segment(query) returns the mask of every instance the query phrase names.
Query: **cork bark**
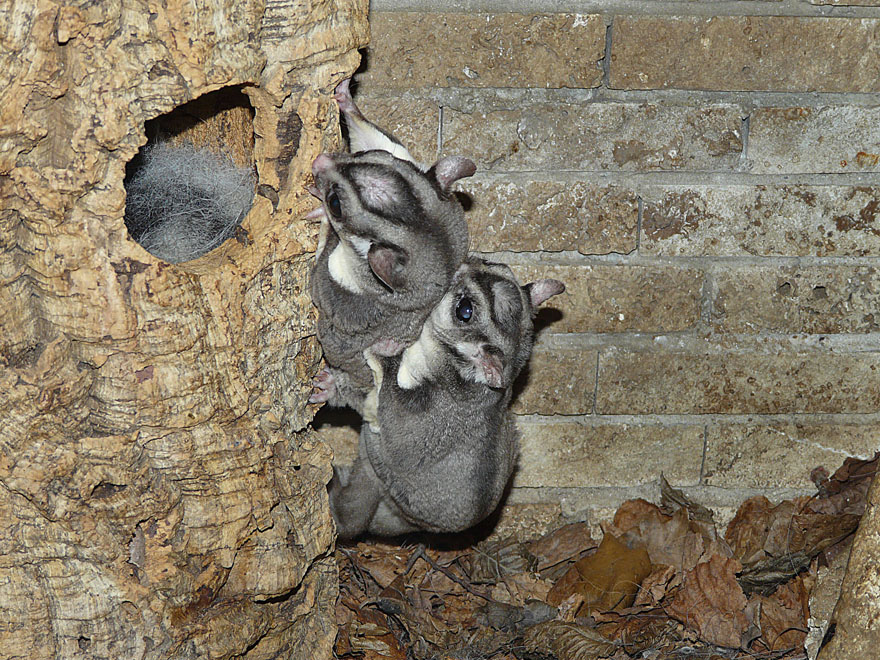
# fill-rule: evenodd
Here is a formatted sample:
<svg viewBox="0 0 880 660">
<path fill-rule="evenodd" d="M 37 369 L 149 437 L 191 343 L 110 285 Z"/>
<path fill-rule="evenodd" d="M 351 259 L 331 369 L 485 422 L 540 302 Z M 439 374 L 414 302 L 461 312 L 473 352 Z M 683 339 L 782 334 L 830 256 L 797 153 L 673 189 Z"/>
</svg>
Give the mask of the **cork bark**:
<svg viewBox="0 0 880 660">
<path fill-rule="evenodd" d="M 827 643 L 818 654 L 818 660 L 845 660 L 876 657 L 880 638 L 880 601 L 877 596 L 880 589 L 880 577 L 877 569 L 880 559 L 880 479 L 874 478 L 868 494 L 868 504 L 855 537 L 837 603 L 831 618 L 831 624 L 826 630 Z"/>
<path fill-rule="evenodd" d="M 353 72 L 368 36 L 365 0 L 298 4 L 275 0 L 112 0 L 66 3 L 38 0 L 0 10 L 0 354 L 0 658 L 330 658 L 337 573 L 332 558 L 333 529 L 324 486 L 330 475 L 329 450 L 310 436 L 309 381 L 320 359 L 307 283 L 317 229 L 302 217 L 313 205 L 305 188 L 314 156 L 339 144 L 338 117 L 330 94 L 337 81 Z M 124 222 L 126 165 L 147 140 L 145 123 L 165 116 L 165 128 L 184 116 L 176 132 L 254 166 L 259 180 L 254 205 L 243 224 L 248 240 L 231 240 L 201 259 L 178 266 L 160 262 L 129 239 Z"/>
</svg>

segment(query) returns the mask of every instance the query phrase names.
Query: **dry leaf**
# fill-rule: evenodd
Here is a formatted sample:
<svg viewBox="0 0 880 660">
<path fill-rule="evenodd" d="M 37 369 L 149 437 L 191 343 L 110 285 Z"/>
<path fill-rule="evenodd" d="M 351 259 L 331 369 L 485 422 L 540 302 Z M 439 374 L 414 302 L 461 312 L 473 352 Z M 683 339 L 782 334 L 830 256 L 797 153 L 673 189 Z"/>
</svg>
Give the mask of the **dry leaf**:
<svg viewBox="0 0 880 660">
<path fill-rule="evenodd" d="M 523 637 L 523 643 L 527 650 L 533 653 L 547 654 L 555 656 L 559 660 L 596 660 L 610 657 L 618 650 L 617 646 L 594 630 L 571 623 L 556 621 L 549 621 L 537 625 L 528 630 Z"/>
<path fill-rule="evenodd" d="M 581 593 L 584 597 L 584 604 L 578 612 L 578 616 L 584 616 L 594 609 L 604 610 L 631 606 L 640 583 L 651 572 L 651 563 L 646 550 L 642 547 L 629 549 L 611 534 L 606 534 L 596 553 L 578 561 L 548 593 L 547 602 L 553 605 L 558 605 L 573 593 Z"/>
<path fill-rule="evenodd" d="M 660 522 L 670 519 L 671 517 L 661 512 L 658 506 L 643 499 L 634 499 L 623 502 L 616 512 L 612 523 L 613 529 L 605 527 L 606 533 L 609 531 L 618 536 L 633 528 L 637 528 L 645 519 L 656 519 Z"/>
<path fill-rule="evenodd" d="M 516 575 L 511 576 L 504 578 L 504 583 L 514 602 L 518 604 L 522 604 L 528 600 L 534 599 L 546 601 L 547 595 L 553 584 L 538 577 L 531 573 L 521 573 Z"/>
<path fill-rule="evenodd" d="M 666 597 L 671 589 L 680 584 L 680 573 L 670 565 L 656 565 L 651 573 L 642 582 L 638 593 L 632 607 L 657 607 Z"/>
<path fill-rule="evenodd" d="M 362 607 L 356 614 L 358 618 L 349 625 L 348 639 L 351 651 L 355 653 L 365 653 L 367 658 L 389 658 L 393 660 L 406 660 L 406 651 L 388 627 L 386 617 L 379 612 Z"/>
<path fill-rule="evenodd" d="M 596 548 L 599 544 L 590 536 L 589 527 L 585 522 L 578 522 L 565 525 L 537 540 L 528 542 L 525 547 L 538 559 L 537 570 L 542 571 L 561 563 L 580 558 L 582 554 L 589 550 Z"/>
<path fill-rule="evenodd" d="M 681 507 L 687 511 L 689 519 L 700 522 L 706 523 L 714 526 L 714 517 L 710 510 L 687 497 L 682 491 L 672 487 L 661 473 L 660 478 L 661 506 L 666 509 L 674 511 L 679 510 Z"/>
<path fill-rule="evenodd" d="M 780 587 L 771 596 L 756 596 L 752 599 L 760 603 L 760 626 L 764 643 L 770 651 L 779 651 L 791 649 L 803 649 L 808 628 L 809 608 L 809 592 L 814 580 L 811 576 L 801 576 Z"/>
<path fill-rule="evenodd" d="M 470 560 L 470 568 L 469 573 L 471 581 L 476 584 L 494 583 L 506 576 L 526 572 L 534 572 L 538 561 L 529 551 L 525 545 L 513 539 L 503 539 L 496 541 L 482 543 L 474 548 Z"/>
<path fill-rule="evenodd" d="M 847 458 L 842 465 L 831 478 L 817 483 L 818 495 L 808 506 L 811 511 L 830 514 L 841 513 L 861 516 L 864 512 L 866 504 L 867 493 L 874 475 L 877 471 L 880 458 L 880 451 L 870 460 Z"/>
<path fill-rule="evenodd" d="M 729 525 L 726 536 L 735 554 L 745 567 L 740 576 L 740 583 L 747 593 L 758 591 L 765 594 L 770 593 L 779 585 L 786 582 L 806 568 L 815 556 L 849 536 L 858 527 L 859 517 L 853 514 L 828 514 L 811 511 L 815 500 L 804 498 L 786 501 L 774 506 L 763 495 L 744 502 Z"/>
<path fill-rule="evenodd" d="M 500 630 L 509 630 L 518 632 L 542 622 L 552 619 L 556 616 L 557 610 L 543 602 L 535 600 L 531 600 L 522 606 L 515 606 L 491 601 L 480 609 L 479 620 L 485 624 Z"/>
<path fill-rule="evenodd" d="M 700 639 L 716 645 L 736 648 L 740 646 L 742 635 L 750 624 L 744 612 L 747 605 L 746 598 L 734 575 L 742 568 L 737 560 L 714 555 L 709 561 L 698 564 L 693 570 L 686 572 L 681 586 L 668 609 L 668 613 L 696 632 Z"/>
<path fill-rule="evenodd" d="M 623 504 L 615 516 L 613 525 L 607 528 L 610 533 L 617 532 L 628 546 L 644 545 L 653 563 L 670 565 L 681 571 L 689 570 L 713 554 L 729 557 L 732 553 L 726 542 L 719 538 L 713 524 L 690 519 L 688 508 L 680 507 L 671 515 L 664 514 L 660 508 L 643 500 L 632 500 Z"/>
<path fill-rule="evenodd" d="M 626 614 L 608 613 L 596 615 L 603 620 L 597 626 L 597 631 L 610 640 L 614 641 L 624 648 L 630 657 L 637 657 L 644 651 L 650 649 L 658 650 L 670 643 L 680 641 L 680 636 L 676 632 L 680 624 L 670 618 L 660 609 L 640 611 Z"/>
</svg>

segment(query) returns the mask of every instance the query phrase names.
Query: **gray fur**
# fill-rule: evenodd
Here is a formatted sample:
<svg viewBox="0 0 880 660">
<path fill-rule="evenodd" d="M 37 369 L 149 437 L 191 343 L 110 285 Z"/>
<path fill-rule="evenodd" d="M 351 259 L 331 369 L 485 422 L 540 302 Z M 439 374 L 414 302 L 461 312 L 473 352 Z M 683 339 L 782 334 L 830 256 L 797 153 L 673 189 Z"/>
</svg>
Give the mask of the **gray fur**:
<svg viewBox="0 0 880 660">
<path fill-rule="evenodd" d="M 172 263 L 188 261 L 204 255 L 232 236 L 251 207 L 254 193 L 254 176 L 251 169 L 238 167 L 227 158 L 189 144 L 174 146 L 167 143 L 160 143 L 142 150 L 142 162 L 126 185 L 127 194 L 125 220 L 131 236 L 154 256 Z"/>
<path fill-rule="evenodd" d="M 350 473 L 336 475 L 330 486 L 331 503 L 341 539 L 367 532 L 388 536 L 418 529 L 436 532 L 461 531 L 479 522 L 495 509 L 513 470 L 517 455 L 517 434 L 508 409 L 513 382 L 529 358 L 533 342 L 533 317 L 538 304 L 565 289 L 560 282 L 546 279 L 521 288 L 508 267 L 471 257 L 458 269 L 448 291 L 426 321 L 419 339 L 398 356 L 376 357 L 378 392 L 375 411 L 365 411 L 357 460 Z M 457 311 L 464 300 L 470 301 L 471 319 L 463 322 Z"/>
<path fill-rule="evenodd" d="M 352 405 L 358 410 L 364 394 L 373 386 L 372 375 L 365 361 L 364 350 L 372 347 L 379 354 L 395 354 L 418 337 L 423 322 L 444 293 L 468 249 L 468 233 L 462 207 L 449 189 L 455 180 L 474 174 L 474 163 L 461 157 L 446 157 L 425 173 L 408 156 L 399 159 L 384 149 L 392 140 L 357 113 L 360 146 L 371 146 L 370 134 L 381 148 L 352 154 L 319 155 L 314 162 L 315 193 L 324 201 L 324 217 L 329 226 L 311 278 L 312 298 L 319 311 L 318 333 L 329 368 L 327 376 L 315 383 L 318 390 L 310 400 Z M 347 102 L 339 102 L 348 118 L 357 110 L 346 91 Z"/>
</svg>

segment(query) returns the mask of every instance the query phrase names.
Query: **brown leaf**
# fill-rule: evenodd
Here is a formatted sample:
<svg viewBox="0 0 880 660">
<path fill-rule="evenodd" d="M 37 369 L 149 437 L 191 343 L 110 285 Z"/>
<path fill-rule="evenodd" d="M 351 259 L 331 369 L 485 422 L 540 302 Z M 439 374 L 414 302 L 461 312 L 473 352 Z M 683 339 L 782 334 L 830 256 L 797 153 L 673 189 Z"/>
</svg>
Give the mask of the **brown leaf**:
<svg viewBox="0 0 880 660">
<path fill-rule="evenodd" d="M 661 512 L 658 506 L 643 499 L 633 499 L 622 503 L 615 514 L 612 524 L 613 528 L 612 533 L 618 536 L 633 528 L 637 527 L 646 519 L 655 519 L 660 522 L 670 519 L 671 517 Z"/>
<path fill-rule="evenodd" d="M 557 613 L 556 609 L 540 601 L 532 600 L 521 606 L 517 606 L 496 602 L 489 602 L 480 609 L 480 620 L 486 625 L 502 630 L 512 630 L 517 632 L 534 625 L 554 618 Z"/>
<path fill-rule="evenodd" d="M 366 658 L 389 658 L 393 660 L 406 660 L 406 650 L 392 632 L 388 626 L 386 617 L 379 612 L 362 607 L 356 614 L 357 618 L 349 624 L 348 639 L 350 651 L 356 653 L 365 653 Z"/>
<path fill-rule="evenodd" d="M 880 451 L 871 460 L 847 458 L 842 465 L 831 478 L 817 483 L 819 494 L 808 506 L 811 511 L 830 514 L 839 513 L 853 514 L 861 516 L 865 511 L 867 492 L 871 482 L 878 469 L 878 461 L 880 461 Z"/>
<path fill-rule="evenodd" d="M 765 496 L 757 496 L 745 501 L 739 508 L 736 515 L 727 527 L 725 538 L 733 551 L 733 555 L 744 564 L 751 564 L 771 556 L 777 557 L 788 552 L 795 552 L 803 548 L 802 539 L 797 538 L 791 523 L 793 517 L 806 502 L 807 498 L 784 501 L 774 506 Z"/>
<path fill-rule="evenodd" d="M 760 626 L 764 643 L 769 651 L 780 651 L 790 649 L 803 649 L 808 628 L 809 608 L 809 591 L 814 581 L 813 576 L 803 575 L 778 588 L 771 596 L 756 596 L 751 600 L 760 604 Z"/>
<path fill-rule="evenodd" d="M 638 593 L 632 607 L 657 607 L 666 597 L 671 589 L 679 585 L 681 578 L 680 573 L 670 565 L 656 565 L 651 573 L 642 582 Z"/>
<path fill-rule="evenodd" d="M 726 536 L 735 554 L 745 566 L 739 581 L 747 593 L 758 589 L 763 593 L 770 593 L 780 584 L 786 582 L 808 566 L 812 558 L 850 535 L 858 526 L 859 516 L 852 514 L 828 514 L 811 511 L 814 500 L 806 498 L 784 501 L 774 506 L 763 495 L 744 502 L 728 527 Z"/>
<path fill-rule="evenodd" d="M 686 572 L 681 586 L 667 611 L 671 615 L 696 632 L 701 640 L 717 645 L 736 648 L 740 646 L 742 635 L 750 625 L 744 611 L 748 602 L 734 575 L 741 569 L 741 565 L 736 559 L 729 559 L 714 555 L 709 561 L 698 564 L 693 570 Z"/>
<path fill-rule="evenodd" d="M 661 472 L 660 479 L 661 502 L 662 508 L 674 511 L 682 508 L 687 511 L 689 519 L 700 522 L 707 523 L 714 526 L 714 517 L 710 510 L 687 497 L 682 491 L 671 487 Z"/>
<path fill-rule="evenodd" d="M 544 601 L 546 602 L 547 595 L 552 585 L 549 581 L 543 580 L 531 573 L 522 573 L 507 577 L 502 581 L 511 597 L 511 601 L 517 604 L 522 604 L 527 601 L 533 599 Z"/>
<path fill-rule="evenodd" d="M 606 613 L 599 615 L 603 621 L 598 624 L 596 629 L 605 637 L 616 642 L 625 649 L 630 657 L 637 656 L 647 649 L 657 649 L 678 638 L 675 632 L 680 623 L 670 619 L 661 609 L 645 610 L 630 614 Z"/>
<path fill-rule="evenodd" d="M 674 566 L 678 571 L 689 570 L 709 555 L 718 554 L 727 557 L 732 554 L 726 543 L 718 537 L 713 524 L 689 519 L 689 509 L 683 507 L 679 508 L 671 515 L 664 514 L 659 507 L 641 500 L 632 500 L 623 504 L 615 517 L 613 527 L 608 527 L 609 531 L 618 530 L 623 541 L 629 546 L 644 545 L 648 551 L 652 563 Z"/>
<path fill-rule="evenodd" d="M 581 593 L 584 597 L 584 604 L 578 612 L 578 616 L 584 616 L 594 609 L 604 610 L 631 606 L 641 581 L 651 572 L 651 563 L 646 550 L 642 547 L 629 549 L 611 534 L 606 534 L 596 553 L 578 561 L 570 570 L 550 591 L 547 597 L 547 602 L 553 605 L 558 605 L 573 593 Z"/>
<path fill-rule="evenodd" d="M 596 660 L 610 657 L 618 650 L 617 646 L 594 630 L 571 623 L 556 621 L 550 621 L 536 625 L 527 631 L 523 637 L 523 644 L 529 652 L 555 656 L 559 660 Z"/>
<path fill-rule="evenodd" d="M 526 544 L 527 549 L 538 559 L 537 570 L 542 571 L 561 563 L 578 558 L 585 552 L 598 546 L 597 542 L 591 537 L 588 525 L 582 521 L 565 525 L 539 539 Z"/>
<path fill-rule="evenodd" d="M 474 548 L 470 560 L 470 569 L 469 573 L 471 581 L 476 584 L 497 582 L 506 576 L 524 572 L 530 572 L 535 570 L 537 560 L 529 551 L 525 545 L 511 538 L 481 543 Z"/>
</svg>

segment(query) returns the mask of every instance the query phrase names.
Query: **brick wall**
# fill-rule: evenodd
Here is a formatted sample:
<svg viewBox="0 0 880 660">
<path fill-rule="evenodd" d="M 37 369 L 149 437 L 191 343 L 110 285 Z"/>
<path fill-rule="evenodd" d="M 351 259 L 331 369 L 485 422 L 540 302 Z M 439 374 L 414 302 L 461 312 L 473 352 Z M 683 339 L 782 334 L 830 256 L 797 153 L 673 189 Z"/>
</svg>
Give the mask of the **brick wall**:
<svg viewBox="0 0 880 660">
<path fill-rule="evenodd" d="M 726 516 L 744 497 L 760 492 L 776 498 L 811 491 L 810 470 L 820 464 L 834 470 L 847 455 L 871 455 L 880 443 L 880 1 L 588 2 L 575 14 L 562 2 L 549 3 L 555 13 L 531 14 L 527 2 L 461 2 L 457 13 L 437 13 L 444 3 L 377 1 L 372 12 L 372 43 L 355 97 L 367 115 L 400 137 L 424 162 L 457 152 L 476 160 L 479 173 L 461 186 L 471 197 L 472 248 L 510 263 L 524 279 L 547 275 L 566 281 L 568 292 L 550 302 L 557 313 L 546 313 L 527 382 L 514 405 L 522 433 L 522 457 L 501 522 L 502 529 L 541 529 L 562 517 L 600 520 L 629 496 L 655 497 L 658 474 Z M 333 436 L 341 460 L 351 459 L 356 438 L 352 433 Z"/>
</svg>

